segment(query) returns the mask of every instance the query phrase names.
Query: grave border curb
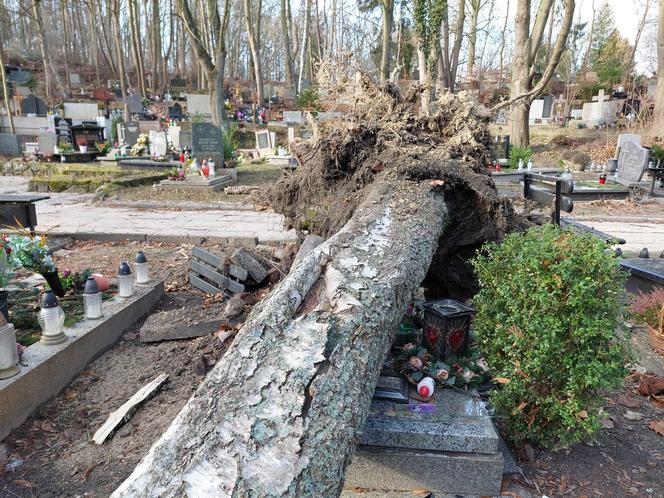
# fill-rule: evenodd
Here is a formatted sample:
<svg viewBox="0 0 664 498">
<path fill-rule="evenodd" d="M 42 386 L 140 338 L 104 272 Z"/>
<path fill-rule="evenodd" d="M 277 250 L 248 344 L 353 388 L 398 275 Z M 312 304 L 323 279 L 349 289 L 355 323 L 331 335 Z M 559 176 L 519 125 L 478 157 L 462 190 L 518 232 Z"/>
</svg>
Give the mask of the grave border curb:
<svg viewBox="0 0 664 498">
<path fill-rule="evenodd" d="M 32 345 L 25 350 L 23 360 L 28 366 L 21 366 L 21 371 L 16 376 L 0 381 L 0 442 L 21 425 L 43 404 L 56 396 L 93 360 L 112 347 L 120 338 L 126 330 L 151 312 L 164 295 L 163 281 L 159 281 L 149 286 L 136 287 L 136 294 L 130 299 L 116 297 L 110 305 L 118 308 L 115 313 L 96 321 L 82 321 L 64 331 L 70 337 L 65 343 L 55 346 L 44 346 L 38 343 Z"/>
</svg>

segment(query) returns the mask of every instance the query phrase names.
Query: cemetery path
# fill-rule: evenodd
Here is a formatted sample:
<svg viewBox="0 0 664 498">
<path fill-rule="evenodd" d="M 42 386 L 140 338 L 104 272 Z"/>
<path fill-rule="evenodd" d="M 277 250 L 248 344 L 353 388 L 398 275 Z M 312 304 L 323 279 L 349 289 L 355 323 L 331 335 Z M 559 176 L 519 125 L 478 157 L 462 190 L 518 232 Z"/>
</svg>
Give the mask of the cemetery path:
<svg viewBox="0 0 664 498">
<path fill-rule="evenodd" d="M 596 221 L 591 218 L 585 220 L 582 218 L 575 218 L 585 224 L 598 230 L 626 240 L 626 244 L 620 246 L 623 251 L 638 252 L 644 247 L 648 247 L 651 257 L 656 257 L 660 252 L 664 251 L 664 223 L 649 222 L 643 221 Z"/>
<path fill-rule="evenodd" d="M 115 240 L 122 238 L 192 242 L 203 240 L 247 239 L 256 238 L 261 242 L 288 241 L 296 240 L 295 232 L 284 227 L 283 216 L 273 213 L 255 211 L 246 207 L 222 209 L 181 208 L 177 209 L 137 208 L 125 206 L 112 207 L 93 203 L 94 194 L 50 193 L 51 198 L 36 204 L 38 223 L 37 230 L 45 233 L 69 235 L 100 240 Z M 20 177 L 3 177 L 0 194 L 27 193 L 27 179 Z"/>
</svg>

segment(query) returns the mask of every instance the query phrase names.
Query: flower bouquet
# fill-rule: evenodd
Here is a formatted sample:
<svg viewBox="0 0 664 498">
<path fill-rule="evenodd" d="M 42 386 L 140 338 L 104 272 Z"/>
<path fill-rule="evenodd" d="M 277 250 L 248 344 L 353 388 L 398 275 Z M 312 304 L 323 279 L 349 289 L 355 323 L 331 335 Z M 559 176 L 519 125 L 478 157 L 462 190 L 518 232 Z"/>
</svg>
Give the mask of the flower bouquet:
<svg viewBox="0 0 664 498">
<path fill-rule="evenodd" d="M 45 278 L 51 289 L 59 297 L 64 296 L 64 290 L 60 280 L 56 266 L 51 257 L 48 253 L 49 249 L 44 236 L 32 236 L 13 234 L 8 236 L 8 243 L 11 250 L 11 259 L 16 266 L 21 266 L 26 269 L 40 274 Z"/>
</svg>

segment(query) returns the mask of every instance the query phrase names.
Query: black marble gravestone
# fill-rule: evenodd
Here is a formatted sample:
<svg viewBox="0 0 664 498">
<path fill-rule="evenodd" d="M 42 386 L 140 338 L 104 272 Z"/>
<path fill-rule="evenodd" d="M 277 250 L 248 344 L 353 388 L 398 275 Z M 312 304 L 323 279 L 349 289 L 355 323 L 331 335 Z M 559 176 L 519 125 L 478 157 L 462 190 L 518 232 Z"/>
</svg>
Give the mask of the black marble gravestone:
<svg viewBox="0 0 664 498">
<path fill-rule="evenodd" d="M 26 115 L 30 114 L 34 114 L 38 116 L 46 116 L 48 111 L 47 106 L 43 100 L 34 95 L 29 95 L 22 100 L 21 106 L 21 110 L 22 114 Z"/>
<path fill-rule="evenodd" d="M 192 149 L 193 155 L 199 158 L 199 160 L 210 158 L 215 162 L 217 169 L 223 164 L 223 140 L 220 128 L 210 123 L 192 123 Z"/>
</svg>

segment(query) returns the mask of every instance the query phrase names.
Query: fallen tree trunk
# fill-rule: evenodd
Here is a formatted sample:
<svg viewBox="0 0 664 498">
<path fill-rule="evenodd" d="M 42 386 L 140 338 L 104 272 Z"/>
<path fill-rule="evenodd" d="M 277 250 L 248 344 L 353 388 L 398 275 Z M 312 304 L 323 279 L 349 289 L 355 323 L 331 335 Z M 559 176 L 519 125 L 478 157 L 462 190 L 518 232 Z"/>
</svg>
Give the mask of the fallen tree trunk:
<svg viewBox="0 0 664 498">
<path fill-rule="evenodd" d="M 372 184 L 368 195 L 342 230 L 308 254 L 253 312 L 237 335 L 231 347 L 170 426 L 113 496 L 234 496 L 306 496 L 319 497 L 338 496 L 343 484 L 343 477 L 367 415 L 374 387 L 395 331 L 416 288 L 424 278 L 449 216 L 443 192 L 428 181 L 417 182 L 386 174 Z"/>
</svg>

